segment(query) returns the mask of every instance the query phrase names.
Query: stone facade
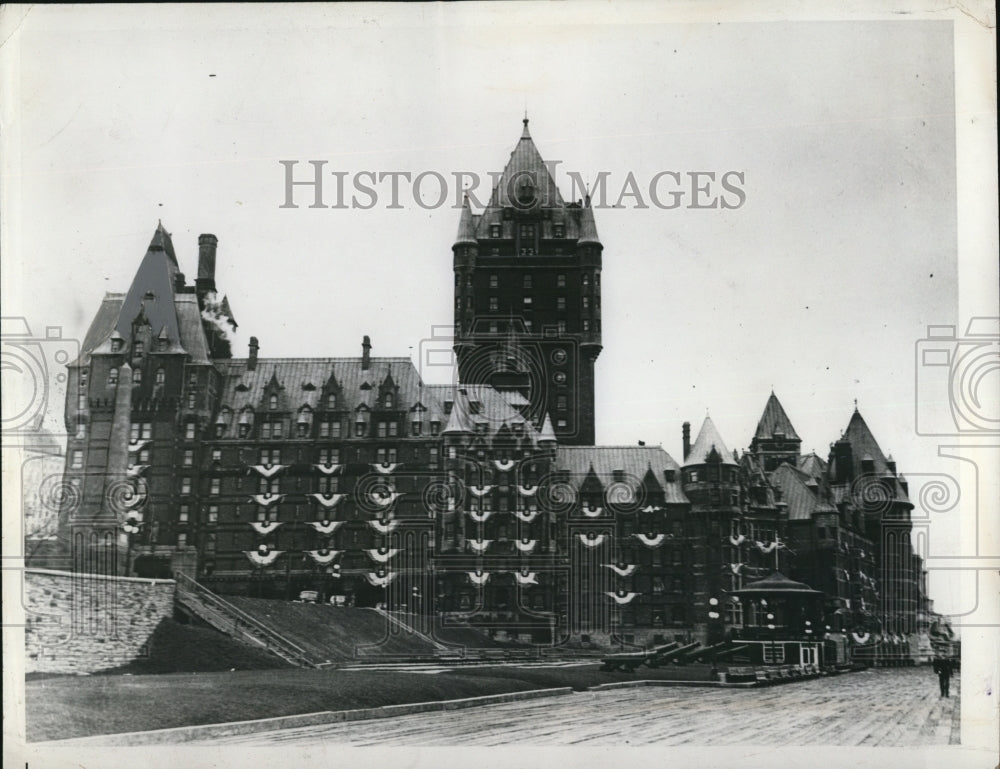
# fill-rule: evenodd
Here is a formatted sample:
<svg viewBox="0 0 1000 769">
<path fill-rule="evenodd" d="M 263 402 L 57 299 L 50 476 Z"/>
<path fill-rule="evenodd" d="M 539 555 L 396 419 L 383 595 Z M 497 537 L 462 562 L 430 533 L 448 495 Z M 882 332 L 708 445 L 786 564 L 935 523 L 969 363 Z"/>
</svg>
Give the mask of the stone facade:
<svg viewBox="0 0 1000 769">
<path fill-rule="evenodd" d="M 172 617 L 175 585 L 173 580 L 141 579 L 34 569 L 24 571 L 24 597 L 26 612 L 26 672 L 85 674 L 123 665 L 145 654 L 147 641 L 162 619 Z"/>
</svg>

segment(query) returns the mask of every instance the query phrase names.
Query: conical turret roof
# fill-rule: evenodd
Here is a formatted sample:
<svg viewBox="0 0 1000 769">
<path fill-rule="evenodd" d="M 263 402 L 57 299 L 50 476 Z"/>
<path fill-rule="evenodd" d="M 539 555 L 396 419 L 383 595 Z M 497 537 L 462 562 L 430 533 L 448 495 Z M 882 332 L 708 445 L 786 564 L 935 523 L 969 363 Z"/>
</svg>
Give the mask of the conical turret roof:
<svg viewBox="0 0 1000 769">
<path fill-rule="evenodd" d="M 762 415 L 758 423 L 754 437 L 758 440 L 766 440 L 771 439 L 777 435 L 781 435 L 787 440 L 800 440 L 780 402 L 772 390 Z"/>
<path fill-rule="evenodd" d="M 720 434 L 709 416 L 706 416 L 696 440 L 684 462 L 684 466 L 699 465 L 706 463 L 713 450 L 719 455 L 722 464 L 737 466 Z"/>
</svg>

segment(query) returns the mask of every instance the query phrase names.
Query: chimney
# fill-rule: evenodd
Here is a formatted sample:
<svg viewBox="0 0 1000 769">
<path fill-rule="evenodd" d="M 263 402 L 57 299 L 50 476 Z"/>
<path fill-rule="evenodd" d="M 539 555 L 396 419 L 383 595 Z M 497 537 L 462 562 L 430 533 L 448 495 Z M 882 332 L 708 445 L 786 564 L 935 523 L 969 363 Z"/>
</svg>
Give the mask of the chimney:
<svg viewBox="0 0 1000 769">
<path fill-rule="evenodd" d="M 254 336 L 251 336 L 249 343 L 249 356 L 247 364 L 247 371 L 254 371 L 256 368 L 258 355 L 259 345 L 258 339 Z"/>
<path fill-rule="evenodd" d="M 691 447 L 690 438 L 690 431 L 691 427 L 689 422 L 684 422 L 682 426 L 683 459 L 686 461 L 690 452 Z"/>
<path fill-rule="evenodd" d="M 369 335 L 365 335 L 363 338 L 362 347 L 362 364 L 361 366 L 362 370 L 368 370 L 370 367 L 370 356 L 371 344 Z"/>
<path fill-rule="evenodd" d="M 211 234 L 203 234 L 198 237 L 199 251 L 198 271 L 196 282 L 196 288 L 199 299 L 203 299 L 208 292 L 216 292 L 215 273 L 217 238 Z"/>
</svg>

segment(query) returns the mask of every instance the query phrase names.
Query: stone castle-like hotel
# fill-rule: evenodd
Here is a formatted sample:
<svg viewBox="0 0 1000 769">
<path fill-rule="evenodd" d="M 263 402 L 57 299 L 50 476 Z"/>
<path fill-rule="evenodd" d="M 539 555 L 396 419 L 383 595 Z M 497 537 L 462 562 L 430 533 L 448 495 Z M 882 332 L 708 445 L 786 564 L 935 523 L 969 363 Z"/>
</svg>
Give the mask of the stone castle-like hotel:
<svg viewBox="0 0 1000 769">
<path fill-rule="evenodd" d="M 162 578 L 181 572 L 217 593 L 291 599 L 313 590 L 320 602 L 404 609 L 432 631 L 435 622 L 468 623 L 494 635 L 539 644 L 642 644 L 666 640 L 747 637 L 775 622 L 789 636 L 811 631 L 803 615 L 744 600 L 735 592 L 757 583 L 819 597 L 812 621 L 870 648 L 909 655 L 932 616 L 923 563 L 912 547 L 907 481 L 883 452 L 856 409 L 826 458 L 800 454 L 801 440 L 774 393 L 767 399 L 748 453 L 732 453 L 711 419 L 705 418 L 694 439 L 684 423 L 682 458 L 653 446 L 595 446 L 594 368 L 601 351 L 601 244 L 589 200 L 564 202 L 524 123 L 524 131 L 485 210 L 475 215 L 466 201 L 454 246 L 454 349 L 459 372 L 457 385 L 424 385 L 410 358 L 374 357 L 366 336 L 359 358 L 266 358 L 252 337 L 247 358 L 233 358 L 226 331 L 237 323 L 215 284 L 216 236 L 201 235 L 195 285 L 185 281 L 169 234 L 159 225 L 127 293 L 107 293 L 86 335 L 81 356 L 69 365 L 65 482 L 69 490 L 59 519 L 62 555 L 75 569 Z"/>
</svg>

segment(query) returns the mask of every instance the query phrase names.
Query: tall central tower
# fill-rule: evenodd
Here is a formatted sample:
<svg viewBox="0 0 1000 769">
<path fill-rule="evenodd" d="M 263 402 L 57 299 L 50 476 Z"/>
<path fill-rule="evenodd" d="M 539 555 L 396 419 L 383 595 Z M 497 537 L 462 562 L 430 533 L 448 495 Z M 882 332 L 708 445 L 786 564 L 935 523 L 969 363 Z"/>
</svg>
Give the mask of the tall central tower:
<svg viewBox="0 0 1000 769">
<path fill-rule="evenodd" d="M 455 349 L 463 384 L 492 384 L 500 389 L 517 390 L 523 394 L 525 415 L 540 420 L 548 415 L 559 443 L 566 445 L 591 445 L 595 444 L 594 364 L 601 351 L 601 277 L 602 251 L 589 199 L 566 203 L 532 140 L 526 117 L 522 134 L 482 214 L 474 214 L 466 198 L 453 251 L 455 282 Z"/>
</svg>

